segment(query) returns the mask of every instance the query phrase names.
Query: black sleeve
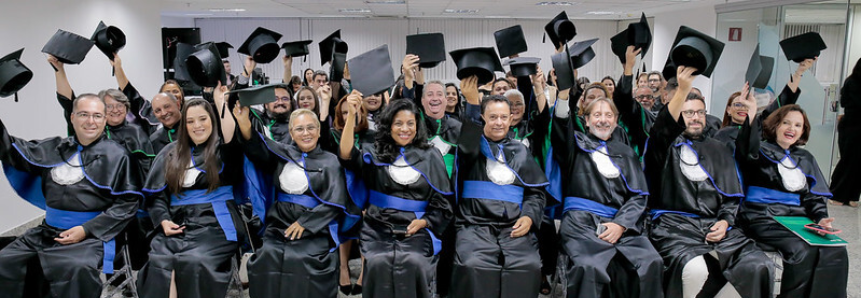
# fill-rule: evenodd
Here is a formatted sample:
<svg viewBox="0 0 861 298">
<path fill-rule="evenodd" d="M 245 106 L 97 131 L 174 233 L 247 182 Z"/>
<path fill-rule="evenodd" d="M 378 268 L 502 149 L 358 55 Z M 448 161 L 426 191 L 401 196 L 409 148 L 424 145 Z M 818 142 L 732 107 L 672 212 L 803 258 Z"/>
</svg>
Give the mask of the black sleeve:
<svg viewBox="0 0 861 298">
<path fill-rule="evenodd" d="M 577 150 L 574 137 L 574 129 L 572 119 L 577 119 L 578 117 L 572 112 L 568 118 L 564 118 L 554 117 L 552 121 L 552 126 L 550 135 L 551 145 L 555 150 L 553 152 L 553 156 L 563 169 L 569 169 L 572 164 Z"/>
<path fill-rule="evenodd" d="M 664 106 L 656 118 L 650 133 L 650 137 L 648 141 L 647 160 L 651 160 L 656 165 L 662 165 L 666 161 L 668 149 L 670 148 L 677 137 L 683 133 L 686 128 L 682 117 L 680 115 L 679 119 L 673 119 L 669 111 L 667 106 Z M 650 168 L 650 164 L 645 167 Z"/>
<path fill-rule="evenodd" d="M 161 222 L 165 220 L 172 220 L 170 213 L 170 206 L 168 189 L 167 188 L 164 190 L 156 193 L 148 197 L 149 206 L 147 206 L 147 212 L 149 213 L 152 220 L 155 228 L 158 229 L 161 227 Z"/>
<path fill-rule="evenodd" d="M 543 213 L 547 198 L 546 198 L 544 189 L 532 187 L 526 187 L 524 190 L 524 194 L 523 203 L 521 208 L 522 216 L 528 216 L 532 221 L 532 231 L 538 231 L 543 219 Z"/>
<path fill-rule="evenodd" d="M 807 215 L 814 223 L 818 223 L 820 220 L 828 217 L 828 212 L 826 202 L 826 198 L 823 196 L 807 192 L 809 193 L 802 195 L 801 199 L 801 203 L 805 210 Z"/>
<path fill-rule="evenodd" d="M 740 199 L 736 197 L 728 197 L 722 195 L 723 201 L 721 205 L 717 214 L 717 220 L 726 220 L 730 226 L 735 226 L 735 220 L 739 205 Z"/>
<path fill-rule="evenodd" d="M 759 158 L 759 154 L 761 143 L 761 124 L 762 120 L 761 116 L 756 116 L 751 126 L 748 115 L 744 120 L 737 137 L 735 146 L 736 148 L 735 157 L 741 169 L 754 165 Z"/>
<path fill-rule="evenodd" d="M 98 216 L 86 222 L 82 225 L 87 234 L 104 241 L 109 241 L 117 236 L 135 216 L 139 206 L 140 197 L 136 195 L 127 195 L 116 196 L 114 204 Z"/>
<path fill-rule="evenodd" d="M 8 132 L 2 120 L 0 120 L 0 159 L 4 163 L 11 166 L 20 171 L 27 172 L 38 176 L 44 168 L 38 167 L 33 165 L 13 147 L 13 144 L 20 144 L 27 143 L 25 140 L 11 136 Z M 31 150 L 31 147 L 18 147 L 22 150 Z M 46 151 L 34 146 L 33 150 Z"/>
<path fill-rule="evenodd" d="M 621 120 L 628 129 L 628 134 L 632 143 L 638 146 L 641 152 L 648 139 L 648 135 L 644 128 L 645 120 L 645 113 L 642 106 L 634 99 L 632 91 L 633 87 L 633 76 L 623 76 L 619 80 L 614 92 L 613 100 L 619 111 Z"/>
<path fill-rule="evenodd" d="M 785 86 L 782 91 L 776 99 L 764 109 L 760 116 L 764 119 L 768 117 L 772 113 L 781 107 L 787 105 L 796 103 L 801 93 L 801 89 L 799 88 L 793 93 L 789 87 L 790 86 Z"/>
<path fill-rule="evenodd" d="M 58 93 L 57 94 L 57 98 L 60 105 L 63 108 L 64 116 L 67 126 L 67 136 L 71 136 L 75 134 L 73 126 L 71 122 L 71 116 L 73 108 L 73 99 L 75 98 L 74 91 L 72 94 L 72 98 L 68 98 Z"/>
<path fill-rule="evenodd" d="M 641 216 L 644 214 L 646 205 L 646 195 L 634 194 L 619 210 L 616 214 L 612 222 L 620 225 L 626 228 L 626 231 L 631 231 L 635 233 L 640 233 L 637 224 Z"/>
<path fill-rule="evenodd" d="M 261 137 L 260 133 L 252 131 L 250 139 L 246 141 L 240 135 L 239 142 L 242 146 L 245 155 L 257 168 L 266 173 L 270 173 L 274 172 L 278 163 L 277 157 L 273 154 L 270 151 L 267 147 L 267 142 L 263 139 Z M 273 142 L 268 145 L 276 145 L 278 142 Z"/>
<path fill-rule="evenodd" d="M 479 111 L 480 111 L 480 107 L 476 105 L 468 104 L 461 118 L 462 120 L 462 126 L 460 134 L 457 141 L 458 149 L 463 157 L 466 164 L 471 164 L 480 153 L 480 141 L 483 134 L 483 130 L 481 126 Z"/>
<path fill-rule="evenodd" d="M 437 235 L 442 235 L 453 217 L 453 207 L 449 199 L 448 199 L 442 194 L 435 191 L 431 191 L 432 197 L 428 200 L 429 204 L 426 210 L 428 212 L 421 217 L 428 222 L 428 227 Z"/>
<path fill-rule="evenodd" d="M 327 228 L 330 222 L 337 217 L 341 209 L 325 204 L 320 204 L 308 212 L 305 212 L 297 221 L 300 225 L 308 231 L 314 234 L 318 234 L 321 231 Z"/>
</svg>

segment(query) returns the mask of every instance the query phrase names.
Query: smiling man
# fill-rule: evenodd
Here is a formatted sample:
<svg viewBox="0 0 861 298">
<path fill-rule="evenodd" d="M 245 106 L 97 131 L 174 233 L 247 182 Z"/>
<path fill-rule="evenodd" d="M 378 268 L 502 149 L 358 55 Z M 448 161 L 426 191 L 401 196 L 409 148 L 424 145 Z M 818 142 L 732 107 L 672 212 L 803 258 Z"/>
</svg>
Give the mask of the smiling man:
<svg viewBox="0 0 861 298">
<path fill-rule="evenodd" d="M 163 148 L 175 140 L 177 136 L 177 124 L 179 123 L 181 106 L 178 100 L 173 94 L 164 92 L 156 95 L 151 101 L 153 113 L 161 124 L 157 130 L 150 135 L 150 140 L 152 144 L 153 148 L 156 153 L 160 152 Z"/>
<path fill-rule="evenodd" d="M 290 134 L 289 123 L 290 116 L 293 110 L 292 100 L 293 94 L 289 85 L 283 84 L 277 84 L 275 88 L 275 101 L 268 103 L 264 105 L 265 113 L 260 113 L 251 108 L 252 116 L 252 125 L 255 131 L 261 132 L 267 137 L 280 143 L 289 144 L 293 141 Z"/>
<path fill-rule="evenodd" d="M 140 172 L 123 147 L 114 141 L 103 138 L 106 124 L 106 110 L 104 101 L 94 94 L 83 94 L 74 100 L 71 121 L 75 134 L 66 138 L 55 137 L 43 140 L 28 141 L 10 136 L 0 121 L 0 159 L 9 182 L 20 196 L 38 207 L 46 210 L 45 220 L 38 226 L 30 230 L 0 252 L 0 290 L 5 297 L 22 298 L 25 287 L 36 285 L 24 284 L 29 262 L 38 258 L 41 263 L 41 272 L 50 286 L 51 296 L 78 297 L 98 297 L 101 292 L 100 267 L 104 273 L 113 273 L 113 252 L 115 245 L 113 240 L 135 216 L 139 202 L 143 197 L 140 191 Z"/>
<path fill-rule="evenodd" d="M 462 192 L 457 204 L 455 255 L 452 276 L 450 297 L 491 297 L 495 298 L 536 297 L 539 290 L 541 267 L 536 234 L 542 219 L 546 198 L 551 198 L 543 189 L 549 182 L 526 146 L 508 137 L 512 119 L 511 104 L 508 99 L 500 95 L 492 95 L 484 98 L 479 105 L 478 78 L 473 76 L 462 81 L 462 91 L 469 104 L 466 109 L 466 120 L 459 140 L 460 176 L 462 180 Z"/>
</svg>

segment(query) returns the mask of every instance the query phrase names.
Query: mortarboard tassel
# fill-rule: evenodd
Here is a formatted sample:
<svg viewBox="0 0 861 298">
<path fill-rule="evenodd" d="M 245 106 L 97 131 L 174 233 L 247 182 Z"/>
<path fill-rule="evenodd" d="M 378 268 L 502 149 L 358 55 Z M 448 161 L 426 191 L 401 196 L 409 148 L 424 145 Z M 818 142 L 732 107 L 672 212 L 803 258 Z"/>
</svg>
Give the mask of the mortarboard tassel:
<svg viewBox="0 0 861 298">
<path fill-rule="evenodd" d="M 14 101 L 17 102 L 19 101 L 18 94 L 16 91 L 14 98 Z"/>
<path fill-rule="evenodd" d="M 546 43 L 546 33 L 543 34 L 542 43 Z"/>
<path fill-rule="evenodd" d="M 225 116 L 225 112 L 227 108 L 226 100 L 222 105 L 222 110 L 221 117 L 223 120 Z"/>
</svg>

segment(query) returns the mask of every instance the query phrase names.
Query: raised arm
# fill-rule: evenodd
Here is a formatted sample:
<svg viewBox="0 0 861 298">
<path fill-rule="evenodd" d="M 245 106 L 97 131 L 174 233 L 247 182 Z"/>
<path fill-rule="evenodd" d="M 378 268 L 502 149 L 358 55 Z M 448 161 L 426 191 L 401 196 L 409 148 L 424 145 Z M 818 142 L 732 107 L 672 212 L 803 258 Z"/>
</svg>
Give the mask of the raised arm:
<svg viewBox="0 0 861 298">
<path fill-rule="evenodd" d="M 289 84 L 291 83 L 292 75 L 292 67 L 293 57 L 288 55 L 286 55 L 282 58 L 283 64 L 283 69 L 284 67 L 282 78 L 282 83 Z"/>
<path fill-rule="evenodd" d="M 113 66 L 117 83 L 120 90 L 125 90 L 129 82 L 127 77 L 122 66 L 122 62 L 120 56 L 116 53 L 114 53 L 114 59 L 110 61 L 111 65 Z"/>
<path fill-rule="evenodd" d="M 60 95 L 73 100 L 73 91 L 68 80 L 67 75 L 64 68 L 64 63 L 59 61 L 57 58 L 51 55 L 48 55 L 48 61 L 52 66 L 55 70 L 55 76 L 57 92 Z"/>
<path fill-rule="evenodd" d="M 228 87 L 223 86 L 220 81 L 213 91 L 214 102 L 217 109 L 217 115 L 221 117 L 220 121 L 222 134 L 224 139 L 224 144 L 228 144 L 232 142 L 235 132 L 236 123 L 233 117 L 233 113 L 225 113 L 223 109 L 226 109 L 225 98 L 226 94 L 228 91 Z"/>
<path fill-rule="evenodd" d="M 353 151 L 356 150 L 354 146 L 355 139 L 354 132 L 355 134 L 356 119 L 360 105 L 362 104 L 362 94 L 357 90 L 353 90 L 351 94 L 347 98 L 347 105 L 348 113 L 347 117 L 348 121 L 346 121 L 341 135 L 339 155 L 343 160 L 350 160 L 352 156 Z M 382 133 L 389 133 L 387 132 L 379 132 Z"/>
<path fill-rule="evenodd" d="M 458 140 L 458 148 L 463 155 L 469 160 L 473 157 L 477 156 L 480 152 L 480 142 L 483 132 L 480 126 L 481 121 L 479 95 L 476 76 L 470 76 L 460 82 L 461 92 L 468 102 L 464 112 L 461 117 L 462 123 L 462 130 Z"/>
<path fill-rule="evenodd" d="M 692 73 L 696 71 L 696 68 L 684 66 L 679 66 L 677 69 L 677 78 L 679 86 L 671 101 L 667 104 L 670 115 L 673 119 L 679 119 L 685 101 L 692 88 L 693 80 L 697 77 Z"/>
</svg>

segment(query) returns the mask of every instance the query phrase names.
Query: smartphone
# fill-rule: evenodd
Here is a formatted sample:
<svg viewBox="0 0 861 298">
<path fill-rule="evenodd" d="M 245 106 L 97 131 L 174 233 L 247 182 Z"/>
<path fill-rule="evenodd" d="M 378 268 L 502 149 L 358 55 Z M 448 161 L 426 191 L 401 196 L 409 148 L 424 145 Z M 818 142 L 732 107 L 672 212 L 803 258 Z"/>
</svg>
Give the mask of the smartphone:
<svg viewBox="0 0 861 298">
<path fill-rule="evenodd" d="M 810 223 L 812 224 L 806 224 L 804 227 L 811 230 L 822 233 L 827 234 L 837 234 L 841 232 L 841 230 L 826 227 L 816 224 Z"/>
<path fill-rule="evenodd" d="M 596 230 L 596 235 L 600 235 L 599 236 L 606 231 L 607 227 L 602 224 L 598 224 Z"/>
</svg>

